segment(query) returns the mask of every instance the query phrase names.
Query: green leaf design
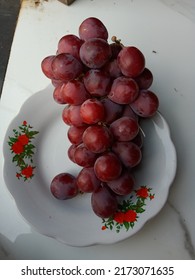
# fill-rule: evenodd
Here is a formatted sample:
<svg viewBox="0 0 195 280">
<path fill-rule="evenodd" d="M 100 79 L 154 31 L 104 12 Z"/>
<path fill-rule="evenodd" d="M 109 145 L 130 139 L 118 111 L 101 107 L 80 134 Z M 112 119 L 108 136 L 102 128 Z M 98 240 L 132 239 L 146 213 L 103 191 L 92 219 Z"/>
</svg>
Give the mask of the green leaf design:
<svg viewBox="0 0 195 280">
<path fill-rule="evenodd" d="M 17 140 L 15 137 L 9 137 L 10 143 L 15 143 Z"/>
<path fill-rule="evenodd" d="M 130 223 L 126 222 L 124 222 L 124 226 L 128 232 L 130 225 Z"/>
<path fill-rule="evenodd" d="M 146 210 L 142 208 L 141 208 L 137 208 L 136 211 L 138 213 L 142 213 Z"/>
<path fill-rule="evenodd" d="M 30 131 L 28 134 L 28 136 L 31 138 L 35 138 L 33 137 L 40 132 L 37 131 Z"/>
</svg>

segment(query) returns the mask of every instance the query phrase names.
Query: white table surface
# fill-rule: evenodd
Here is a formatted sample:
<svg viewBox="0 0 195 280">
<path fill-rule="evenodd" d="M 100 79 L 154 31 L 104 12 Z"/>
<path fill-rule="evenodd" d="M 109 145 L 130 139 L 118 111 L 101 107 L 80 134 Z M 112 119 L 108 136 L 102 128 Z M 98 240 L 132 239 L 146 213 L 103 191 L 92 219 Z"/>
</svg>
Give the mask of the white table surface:
<svg viewBox="0 0 195 280">
<path fill-rule="evenodd" d="M 67 246 L 34 231 L 30 227 L 19 214 L 14 201 L 7 189 L 3 177 L 3 160 L 1 156 L 0 163 L 0 259 L 195 259 L 195 200 L 194 167 L 195 151 L 194 147 L 195 133 L 194 121 L 195 117 L 194 102 L 195 58 L 194 54 L 195 46 L 195 11 L 193 1 L 189 1 L 119 0 L 78 0 L 68 7 L 55 0 L 47 0 L 35 7 L 34 1 L 23 1 L 13 42 L 0 105 L 0 142 L 1 150 L 6 129 L 11 121 L 27 98 L 38 91 L 48 86 L 49 82 L 42 73 L 40 67 L 40 62 L 45 56 L 55 53 L 57 41 L 64 35 L 69 33 L 76 34 L 80 23 L 89 16 L 95 16 L 101 19 L 107 27 L 111 36 L 115 35 L 122 39 L 123 44 L 133 44 L 140 48 L 146 56 L 148 65 L 154 75 L 153 90 L 159 93 L 161 113 L 166 117 L 177 152 L 178 162 L 176 177 L 171 187 L 167 203 L 160 212 L 151 220 L 134 236 L 114 245 L 98 245 L 80 248 Z"/>
</svg>

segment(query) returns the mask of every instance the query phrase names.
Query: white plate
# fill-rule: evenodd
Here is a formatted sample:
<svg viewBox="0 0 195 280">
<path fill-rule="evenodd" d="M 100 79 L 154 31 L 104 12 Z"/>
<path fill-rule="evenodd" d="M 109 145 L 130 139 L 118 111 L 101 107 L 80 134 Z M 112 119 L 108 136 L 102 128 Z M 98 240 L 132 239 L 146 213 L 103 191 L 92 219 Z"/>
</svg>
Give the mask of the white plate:
<svg viewBox="0 0 195 280">
<path fill-rule="evenodd" d="M 141 229 L 145 223 L 159 212 L 166 202 L 170 186 L 174 178 L 176 170 L 176 154 L 174 146 L 170 137 L 170 132 L 167 123 L 161 114 L 157 113 L 153 118 L 142 121 L 142 128 L 145 134 L 142 164 L 135 174 L 136 178 L 136 188 L 140 189 L 141 185 L 151 189 L 148 193 L 148 197 L 142 200 L 145 205 L 142 205 L 143 213 L 136 214 L 137 220 L 125 224 L 128 229 L 127 231 L 124 225 L 117 234 L 116 229 L 116 221 L 112 229 L 108 228 L 104 230 L 104 225 L 101 219 L 94 214 L 90 205 L 90 194 L 80 195 L 70 200 L 60 201 L 54 198 L 51 194 L 49 188 L 52 178 L 57 174 L 61 172 L 69 172 L 76 175 L 80 169 L 67 158 L 67 150 L 70 144 L 67 138 L 66 132 L 68 127 L 62 122 L 61 115 L 63 106 L 55 103 L 52 96 L 53 89 L 51 86 L 35 94 L 24 103 L 19 113 L 9 125 L 4 142 L 4 176 L 7 187 L 13 197 L 20 212 L 27 222 L 39 232 L 72 246 L 86 246 L 94 244 L 109 244 L 117 242 L 127 238 L 131 236 Z M 9 138 L 14 136 L 13 130 L 20 132 L 19 126 L 25 127 L 24 121 L 31 126 L 30 131 L 39 131 L 31 141 L 35 148 L 30 147 L 34 153 L 32 156 L 32 162 L 24 161 L 28 164 L 35 167 L 33 171 L 34 176 L 26 180 L 23 177 L 17 178 L 16 173 L 20 173 L 19 168 L 12 160 L 15 154 L 11 152 L 10 147 L 8 144 Z M 138 200 L 140 193 L 135 193 L 131 201 L 135 204 Z"/>
</svg>

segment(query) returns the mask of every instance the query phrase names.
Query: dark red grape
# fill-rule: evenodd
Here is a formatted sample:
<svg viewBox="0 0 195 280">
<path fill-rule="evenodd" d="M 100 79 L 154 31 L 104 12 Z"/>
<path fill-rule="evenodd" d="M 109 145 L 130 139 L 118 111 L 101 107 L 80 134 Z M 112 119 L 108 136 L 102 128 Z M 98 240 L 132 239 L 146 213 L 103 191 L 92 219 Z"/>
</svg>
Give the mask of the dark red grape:
<svg viewBox="0 0 195 280">
<path fill-rule="evenodd" d="M 80 114 L 80 105 L 68 105 L 63 109 L 62 114 L 62 118 L 64 122 L 68 125 L 72 125 L 77 127 L 85 125 L 82 120 Z"/>
<path fill-rule="evenodd" d="M 75 163 L 74 154 L 77 147 L 77 145 L 73 144 L 68 148 L 68 149 L 67 153 L 70 160 Z"/>
<path fill-rule="evenodd" d="M 120 68 L 119 68 L 117 59 L 112 59 L 114 60 L 109 60 L 103 67 L 103 69 L 110 77 L 114 79 L 118 77 L 122 76 L 122 74 Z"/>
<path fill-rule="evenodd" d="M 64 53 L 68 53 L 70 54 L 79 60 L 80 60 L 79 52 L 80 48 L 83 43 L 83 40 L 82 40 L 75 35 L 71 34 L 69 34 L 64 36 L 59 40 L 58 45 L 57 54 Z"/>
<path fill-rule="evenodd" d="M 72 144 L 76 144 L 77 145 L 82 143 L 82 138 L 83 134 L 87 127 L 88 126 L 82 126 L 78 127 L 74 126 L 70 126 L 70 128 L 68 130 L 67 134 L 68 138 Z"/>
<path fill-rule="evenodd" d="M 53 59 L 51 66 L 53 73 L 55 79 L 59 80 L 63 80 L 68 81 L 77 78 L 82 73 L 83 69 L 83 67 L 81 63 L 74 57 L 70 54 L 64 53 L 62 53 L 58 55 Z"/>
<path fill-rule="evenodd" d="M 141 150 L 140 149 L 135 143 L 131 142 L 115 142 L 112 147 L 112 149 L 117 155 L 125 166 L 131 168 L 136 166 L 140 163 L 142 156 Z"/>
<path fill-rule="evenodd" d="M 108 98 L 114 102 L 118 103 L 119 104 L 128 104 L 134 101 L 138 95 L 139 91 L 138 85 L 137 84 L 134 79 L 122 76 L 123 77 L 119 77 L 114 80 L 109 94 L 108 93 Z"/>
<path fill-rule="evenodd" d="M 114 102 L 107 98 L 103 98 L 105 99 L 101 99 L 103 100 L 101 101 L 104 106 L 105 112 L 104 122 L 107 124 L 109 124 L 115 120 L 119 117 L 120 117 L 123 111 L 123 106 Z"/>
<path fill-rule="evenodd" d="M 141 74 L 135 78 L 136 81 L 139 87 L 139 89 L 147 89 L 152 85 L 153 79 L 153 75 L 151 71 L 147 68 L 145 68 Z"/>
<path fill-rule="evenodd" d="M 110 147 L 112 142 L 112 138 L 109 130 L 107 127 L 99 125 L 94 125 L 88 127 L 83 134 L 83 135 L 82 139 L 84 144 L 88 149 L 94 153 L 100 153 L 104 152 Z"/>
<path fill-rule="evenodd" d="M 83 78 L 83 81 L 86 88 L 89 93 L 94 96 L 101 97 L 107 95 L 110 89 L 111 81 L 110 77 L 106 73 L 99 69 L 91 69 L 91 70 L 87 72 Z"/>
<path fill-rule="evenodd" d="M 111 123 L 110 128 L 110 130 L 114 137 L 117 141 L 129 141 L 133 139 L 137 135 L 139 131 L 139 127 L 138 123 L 135 119 L 128 117 L 122 117 L 118 119 Z"/>
<path fill-rule="evenodd" d="M 119 178 L 116 179 L 112 181 L 107 182 L 107 184 L 111 189 L 113 192 L 119 195 L 129 195 L 132 191 L 135 184 L 135 179 L 133 175 L 127 170 L 124 170 Z"/>
<path fill-rule="evenodd" d="M 85 193 L 92 192 L 94 191 L 100 186 L 101 182 L 96 176 L 94 172 L 94 168 L 92 167 L 84 167 L 79 173 L 77 177 L 77 183 L 79 190 Z"/>
<path fill-rule="evenodd" d="M 82 40 L 87 40 L 91 38 L 101 38 L 105 40 L 109 39 L 108 38 L 108 32 L 104 24 L 97 18 L 93 17 L 89 17 L 82 22 L 79 27 L 79 35 Z"/>
<path fill-rule="evenodd" d="M 129 77 L 133 77 L 133 78 L 141 74 L 145 67 L 145 60 L 144 56 L 141 51 L 137 48 L 133 46 L 128 46 L 130 47 L 123 47 L 123 48 L 118 55 L 118 63 L 122 73 L 124 73 L 122 74 Z"/>
<path fill-rule="evenodd" d="M 109 45 L 105 40 L 98 38 L 92 38 L 94 39 L 90 39 L 84 43 L 83 44 L 80 49 L 80 56 L 81 60 L 87 67 L 92 68 L 100 68 L 110 59 L 111 55 L 111 50 Z"/>
<path fill-rule="evenodd" d="M 60 104 L 66 104 L 66 102 L 63 97 L 61 89 L 63 84 L 58 86 L 54 89 L 53 93 L 53 97 L 56 102 Z"/>
<path fill-rule="evenodd" d="M 119 159 L 115 154 L 111 152 L 108 152 L 97 158 L 96 162 L 95 160 L 94 170 L 97 177 L 99 179 L 104 182 L 107 182 L 115 179 L 119 177 L 121 173 L 122 169 L 122 167 L 121 163 Z"/>
<path fill-rule="evenodd" d="M 66 123 L 64 124 L 71 125 L 70 116 L 69 112 L 70 113 L 69 109 L 70 105 L 66 105 L 63 110 L 62 113 L 62 120 Z"/>
<path fill-rule="evenodd" d="M 69 199 L 75 197 L 78 193 L 78 187 L 76 182 L 76 178 L 72 175 L 68 173 L 60 173 L 54 177 L 51 183 L 50 188 L 52 195 L 58 199 L 63 200 Z"/>
<path fill-rule="evenodd" d="M 45 75 L 47 78 L 52 79 L 54 78 L 54 75 L 51 65 L 55 57 L 54 55 L 51 55 L 46 57 L 42 60 L 41 65 L 41 67 L 42 71 Z"/>
<path fill-rule="evenodd" d="M 67 103 L 73 105 L 79 105 L 89 98 L 89 94 L 86 90 L 83 83 L 81 81 L 77 80 L 73 80 L 69 81 L 61 87 L 61 94 L 65 103 Z"/>
<path fill-rule="evenodd" d="M 155 114 L 158 109 L 159 105 L 159 101 L 157 96 L 156 95 L 156 94 L 151 91 L 147 90 L 143 90 L 141 91 L 140 91 L 139 95 L 135 101 L 130 104 L 130 105 L 132 109 L 138 116 L 143 117 L 151 117 Z"/>
<path fill-rule="evenodd" d="M 100 187 L 92 193 L 91 200 L 92 209 L 96 215 L 102 218 L 108 218 L 114 215 L 117 210 L 118 205 L 116 197 L 109 189 L 104 186 Z"/>
<path fill-rule="evenodd" d="M 79 145 L 78 145 L 75 150 L 74 155 L 74 161 L 80 166 L 84 167 L 88 167 L 93 166 L 96 160 L 97 156 L 97 155 L 93 153 L 86 148 L 83 143 Z"/>
<path fill-rule="evenodd" d="M 81 126 L 85 125 L 81 117 L 80 113 L 81 105 L 70 105 L 68 111 L 69 109 L 69 118 L 70 124 L 78 127 Z"/>
<path fill-rule="evenodd" d="M 84 123 L 89 124 L 95 124 L 104 120 L 105 112 L 105 110 L 103 105 L 100 100 L 94 99 L 87 99 L 81 106 L 80 111 L 81 119 L 82 119 Z"/>
</svg>

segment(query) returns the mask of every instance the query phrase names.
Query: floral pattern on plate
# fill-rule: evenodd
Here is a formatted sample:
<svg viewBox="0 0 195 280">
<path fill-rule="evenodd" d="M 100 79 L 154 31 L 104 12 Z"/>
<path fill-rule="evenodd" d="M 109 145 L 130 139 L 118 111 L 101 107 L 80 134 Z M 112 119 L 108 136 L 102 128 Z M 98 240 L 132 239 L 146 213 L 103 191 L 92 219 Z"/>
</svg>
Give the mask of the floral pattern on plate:
<svg viewBox="0 0 195 280">
<path fill-rule="evenodd" d="M 103 219 L 103 223 L 102 230 L 104 230 L 108 229 L 112 230 L 115 228 L 117 233 L 119 233 L 122 228 L 125 228 L 128 232 L 128 230 L 133 228 L 139 217 L 139 214 L 143 213 L 145 211 L 146 201 L 146 200 L 150 200 L 154 199 L 155 195 L 151 192 L 153 190 L 152 189 L 145 186 L 141 186 L 139 189 L 135 190 L 134 191 L 130 198 L 126 200 L 124 200 L 118 205 L 118 209 L 119 209 L 114 216 L 107 219 Z"/>
<path fill-rule="evenodd" d="M 33 164 L 33 158 L 35 146 L 32 143 L 32 139 L 34 139 L 35 135 L 39 133 L 38 131 L 32 131 L 33 127 L 26 122 L 28 121 L 23 121 L 23 123 L 17 128 L 19 129 L 13 129 L 13 136 L 9 136 L 8 146 L 9 145 L 10 146 L 10 150 L 13 155 L 12 161 L 16 164 L 17 169 L 16 176 L 19 180 L 21 177 L 25 181 L 28 179 L 32 179 L 34 175 L 34 171 L 35 167 Z"/>
</svg>

